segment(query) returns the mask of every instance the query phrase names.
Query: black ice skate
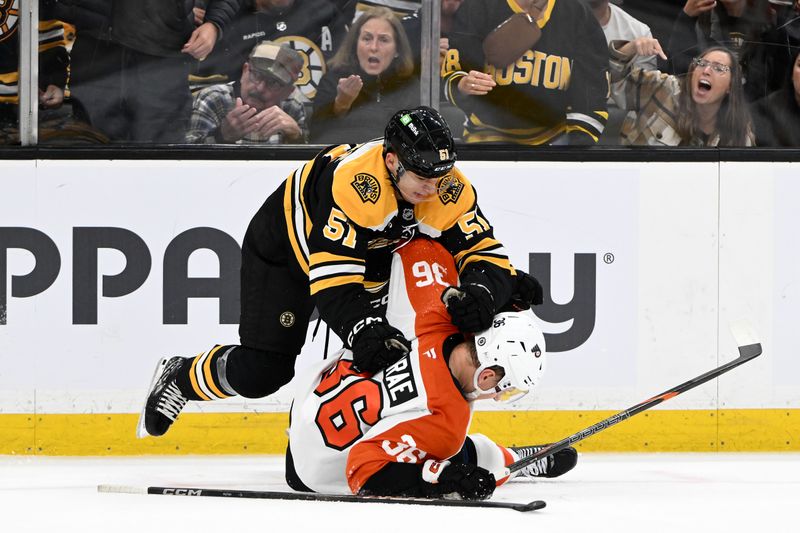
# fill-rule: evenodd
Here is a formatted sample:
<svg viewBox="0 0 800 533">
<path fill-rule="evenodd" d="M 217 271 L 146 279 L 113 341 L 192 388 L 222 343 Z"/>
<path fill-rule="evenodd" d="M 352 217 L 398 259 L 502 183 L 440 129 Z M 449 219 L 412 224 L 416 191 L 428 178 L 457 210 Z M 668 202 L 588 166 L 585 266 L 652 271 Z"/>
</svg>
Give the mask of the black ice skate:
<svg viewBox="0 0 800 533">
<path fill-rule="evenodd" d="M 554 454 L 534 462 L 520 470 L 520 475 L 531 478 L 536 477 L 553 478 L 561 476 L 575 467 L 577 463 L 577 451 L 571 446 L 559 451 Z M 536 446 L 514 447 L 510 448 L 522 459 L 530 456 L 541 450 L 546 445 L 534 445 Z"/>
<path fill-rule="evenodd" d="M 179 390 L 176 380 L 177 374 L 191 359 L 176 356 L 169 358 L 164 358 L 159 361 L 149 389 L 147 398 L 139 419 L 136 433 L 138 438 L 143 438 L 147 436 L 160 436 L 166 433 L 181 411 L 186 404 L 188 400 Z"/>
</svg>

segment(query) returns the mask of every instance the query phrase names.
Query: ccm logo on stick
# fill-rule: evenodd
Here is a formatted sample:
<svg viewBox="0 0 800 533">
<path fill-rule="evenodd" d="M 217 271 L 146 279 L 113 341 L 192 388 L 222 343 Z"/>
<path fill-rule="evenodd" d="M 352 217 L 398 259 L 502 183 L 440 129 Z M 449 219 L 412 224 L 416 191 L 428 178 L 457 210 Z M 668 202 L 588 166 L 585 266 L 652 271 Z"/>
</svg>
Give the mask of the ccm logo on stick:
<svg viewBox="0 0 800 533">
<path fill-rule="evenodd" d="M 167 495 L 177 495 L 198 496 L 202 496 L 202 489 L 183 489 L 167 488 L 162 491 L 162 494 Z"/>
</svg>

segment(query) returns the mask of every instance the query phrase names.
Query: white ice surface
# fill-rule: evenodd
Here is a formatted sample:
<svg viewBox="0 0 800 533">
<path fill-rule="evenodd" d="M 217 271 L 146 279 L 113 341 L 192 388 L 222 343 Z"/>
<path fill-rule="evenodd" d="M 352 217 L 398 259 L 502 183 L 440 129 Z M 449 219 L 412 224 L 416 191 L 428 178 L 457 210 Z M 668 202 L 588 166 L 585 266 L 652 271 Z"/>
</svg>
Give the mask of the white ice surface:
<svg viewBox="0 0 800 533">
<path fill-rule="evenodd" d="M 444 533 L 489 531 L 504 532 L 647 532 L 726 532 L 775 533 L 800 531 L 796 507 L 800 501 L 800 454 L 581 454 L 577 468 L 559 480 L 515 481 L 499 488 L 492 499 L 524 502 L 540 499 L 547 501 L 547 509 L 523 514 L 510 510 L 449 508 L 394 505 L 280 501 L 202 497 L 198 498 L 125 494 L 100 494 L 95 489 L 100 484 L 201 487 L 258 490 L 289 490 L 283 480 L 283 460 L 276 456 L 84 458 L 20 457 L 0 456 L 0 531 L 7 533 L 32 532 L 186 533 L 219 532 L 333 533 L 337 532 L 418 533 L 433 531 Z"/>
</svg>

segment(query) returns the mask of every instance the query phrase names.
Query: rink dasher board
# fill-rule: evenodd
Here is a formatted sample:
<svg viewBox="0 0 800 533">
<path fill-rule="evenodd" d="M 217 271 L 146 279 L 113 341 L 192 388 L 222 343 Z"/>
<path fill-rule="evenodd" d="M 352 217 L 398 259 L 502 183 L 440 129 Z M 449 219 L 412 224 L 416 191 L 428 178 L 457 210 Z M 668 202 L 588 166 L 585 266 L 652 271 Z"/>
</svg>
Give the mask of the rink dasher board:
<svg viewBox="0 0 800 533">
<path fill-rule="evenodd" d="M 654 437 L 636 425 L 632 448 L 670 450 L 689 441 L 691 449 L 792 449 L 798 441 L 781 435 L 798 424 L 800 365 L 791 348 L 797 345 L 798 289 L 791 281 L 800 264 L 792 233 L 799 220 L 791 200 L 798 197 L 796 165 L 760 163 L 504 163 L 466 162 L 459 165 L 478 189 L 480 205 L 517 266 L 529 267 L 531 254 L 550 254 L 552 304 L 569 305 L 580 285 L 575 278 L 579 256 L 593 255 L 594 291 L 572 307 L 573 323 L 542 321 L 545 332 L 565 342 L 586 330 L 585 316 L 595 315 L 590 335 L 575 347 L 552 356 L 546 381 L 532 400 L 512 411 L 478 411 L 475 424 L 501 433 L 520 415 L 544 428 L 573 429 L 593 415 L 597 419 L 686 374 L 714 365 L 733 354 L 733 343 L 718 325 L 747 314 L 763 334 L 766 355 L 742 376 L 732 375 L 676 400 L 670 409 L 653 411 L 664 431 Z M 141 392 L 156 360 L 166 354 L 193 354 L 237 339 L 236 324 L 220 324 L 220 301 L 196 297 L 188 300 L 186 324 L 164 323 L 165 257 L 179 236 L 206 227 L 238 244 L 251 215 L 297 162 L 1 161 L 3 194 L 13 199 L 0 214 L 0 228 L 30 228 L 52 240 L 61 261 L 53 284 L 32 296 L 13 296 L 14 283 L 37 267 L 32 253 L 15 247 L 6 251 L 6 304 L 0 347 L 9 363 L 0 380 L 0 422 L 10 453 L 80 453 L 81 449 L 111 453 L 148 453 L 124 439 L 129 415 L 140 410 Z M 97 324 L 74 324 L 74 236 L 83 228 L 117 228 L 142 238 L 152 263 L 143 284 L 125 296 L 103 296 L 103 277 L 113 277 L 126 267 L 125 255 L 113 249 L 97 251 Z M 289 388 L 263 401 L 234 401 L 187 410 L 199 426 L 185 429 L 193 434 L 209 422 L 227 424 L 228 431 L 241 431 L 247 450 L 258 449 L 266 428 L 281 427 L 292 394 Z M 209 249 L 199 249 L 191 255 L 188 272 L 193 278 L 219 276 L 219 260 Z M 179 453 L 228 453 L 199 437 L 181 441 Z M 104 446 L 76 428 L 88 428 L 114 437 Z M 298 367 L 321 352 L 319 337 L 300 358 Z M 627 434 L 603 443 L 607 450 L 626 449 Z M 279 453 L 278 436 L 268 444 Z M 584 301 L 595 301 L 590 314 Z"/>
</svg>

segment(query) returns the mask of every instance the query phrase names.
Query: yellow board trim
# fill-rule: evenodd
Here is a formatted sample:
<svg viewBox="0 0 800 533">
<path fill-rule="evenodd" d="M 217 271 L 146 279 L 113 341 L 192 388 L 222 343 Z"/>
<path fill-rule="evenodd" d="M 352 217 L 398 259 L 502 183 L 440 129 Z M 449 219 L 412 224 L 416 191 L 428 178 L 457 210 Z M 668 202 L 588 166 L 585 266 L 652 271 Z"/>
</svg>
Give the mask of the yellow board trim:
<svg viewBox="0 0 800 533">
<path fill-rule="evenodd" d="M 287 443 L 288 413 L 183 413 L 165 437 L 137 439 L 135 433 L 138 414 L 0 414 L 0 454 L 47 455 L 240 454 L 283 454 Z M 725 451 L 759 452 L 776 451 L 800 451 L 800 409 L 731 409 L 733 410 L 648 411 L 582 441 L 576 445 L 581 452 L 680 452 Z M 549 442 L 561 439 L 612 415 L 615 411 L 516 411 L 486 412 L 475 412 L 470 431 L 482 433 L 504 445 L 523 445 Z"/>
</svg>

